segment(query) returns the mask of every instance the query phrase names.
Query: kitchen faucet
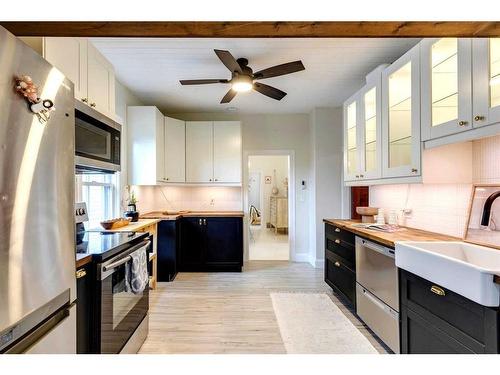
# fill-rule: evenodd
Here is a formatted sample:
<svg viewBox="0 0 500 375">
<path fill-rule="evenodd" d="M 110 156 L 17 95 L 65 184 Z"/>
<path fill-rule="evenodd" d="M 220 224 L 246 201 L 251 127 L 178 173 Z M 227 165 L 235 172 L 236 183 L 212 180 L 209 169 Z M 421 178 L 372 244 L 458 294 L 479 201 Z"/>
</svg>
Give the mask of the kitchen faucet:
<svg viewBox="0 0 500 375">
<path fill-rule="evenodd" d="M 500 191 L 497 191 L 489 196 L 486 200 L 483 208 L 483 212 L 481 221 L 481 225 L 484 226 L 488 227 L 489 225 L 491 214 L 491 208 L 495 200 L 499 197 L 500 197 Z"/>
</svg>

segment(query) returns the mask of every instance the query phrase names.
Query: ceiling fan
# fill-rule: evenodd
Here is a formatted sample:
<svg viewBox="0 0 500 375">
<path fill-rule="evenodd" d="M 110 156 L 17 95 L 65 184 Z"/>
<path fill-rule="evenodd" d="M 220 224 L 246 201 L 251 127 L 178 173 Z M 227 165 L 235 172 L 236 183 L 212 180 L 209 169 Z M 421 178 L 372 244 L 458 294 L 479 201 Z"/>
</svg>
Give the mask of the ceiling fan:
<svg viewBox="0 0 500 375">
<path fill-rule="evenodd" d="M 246 92 L 252 89 L 264 95 L 277 100 L 281 100 L 287 93 L 268 85 L 255 81 L 283 75 L 305 70 L 301 60 L 278 65 L 253 73 L 253 71 L 248 65 L 248 60 L 244 58 L 235 59 L 229 51 L 215 49 L 214 51 L 222 62 L 231 72 L 231 79 L 208 79 L 186 80 L 180 80 L 181 85 L 188 85 L 209 84 L 216 83 L 231 84 L 231 88 L 222 99 L 220 103 L 229 103 L 235 97 L 238 92 Z"/>
</svg>

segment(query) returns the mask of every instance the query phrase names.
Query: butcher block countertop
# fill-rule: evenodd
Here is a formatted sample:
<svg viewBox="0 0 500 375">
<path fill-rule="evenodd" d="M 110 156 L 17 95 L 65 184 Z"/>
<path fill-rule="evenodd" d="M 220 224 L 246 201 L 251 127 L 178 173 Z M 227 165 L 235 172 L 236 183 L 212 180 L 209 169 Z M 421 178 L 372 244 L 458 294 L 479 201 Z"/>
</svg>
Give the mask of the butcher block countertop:
<svg viewBox="0 0 500 375">
<path fill-rule="evenodd" d="M 141 219 L 152 218 L 163 220 L 176 220 L 182 217 L 244 217 L 244 211 L 187 211 L 176 213 L 172 213 L 163 211 L 156 211 L 140 215 Z"/>
<path fill-rule="evenodd" d="M 77 269 L 91 262 L 92 260 L 92 255 L 90 254 L 76 254 L 76 267 Z"/>
<path fill-rule="evenodd" d="M 354 224 L 360 223 L 360 221 L 354 220 L 330 219 L 323 219 L 324 222 L 338 227 L 370 240 L 380 243 L 386 246 L 394 248 L 397 241 L 462 241 L 462 239 L 437 233 L 406 227 L 401 227 L 403 230 L 397 232 L 389 233 L 371 229 L 359 228 L 351 226 Z"/>
<path fill-rule="evenodd" d="M 145 219 L 141 218 L 136 222 L 132 222 L 125 226 L 115 229 L 108 230 L 104 230 L 102 227 L 89 229 L 88 231 L 91 232 L 136 232 L 141 230 L 151 225 L 157 224 L 157 223 L 162 220 L 155 218 Z"/>
</svg>

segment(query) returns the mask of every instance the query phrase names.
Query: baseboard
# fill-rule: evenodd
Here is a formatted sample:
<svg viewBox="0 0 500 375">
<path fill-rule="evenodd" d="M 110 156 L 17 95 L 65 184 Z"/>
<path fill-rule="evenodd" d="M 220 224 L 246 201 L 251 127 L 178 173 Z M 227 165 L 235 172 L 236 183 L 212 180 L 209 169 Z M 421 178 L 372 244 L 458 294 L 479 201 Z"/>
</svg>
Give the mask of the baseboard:
<svg viewBox="0 0 500 375">
<path fill-rule="evenodd" d="M 309 254 L 305 253 L 298 253 L 300 254 L 295 254 L 294 259 L 291 261 L 298 262 L 304 262 L 308 263 L 309 261 Z"/>
</svg>

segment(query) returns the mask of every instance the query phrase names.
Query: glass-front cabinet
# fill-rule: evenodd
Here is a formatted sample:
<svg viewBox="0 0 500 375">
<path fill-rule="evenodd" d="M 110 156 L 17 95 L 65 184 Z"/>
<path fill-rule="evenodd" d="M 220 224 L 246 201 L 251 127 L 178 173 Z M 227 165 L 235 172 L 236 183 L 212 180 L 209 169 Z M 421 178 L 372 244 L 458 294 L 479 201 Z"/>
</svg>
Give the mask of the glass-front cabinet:
<svg viewBox="0 0 500 375">
<path fill-rule="evenodd" d="M 473 110 L 472 119 L 474 127 L 479 127 L 500 122 L 500 38 L 478 38 L 472 40 L 473 52 L 472 62 L 473 68 L 473 73 L 472 77 L 473 83 Z"/>
<path fill-rule="evenodd" d="M 384 178 L 421 176 L 420 109 L 420 46 L 417 45 L 388 67 L 382 74 L 382 174 Z"/>
<path fill-rule="evenodd" d="M 344 181 L 354 181 L 360 178 L 358 138 L 359 138 L 358 129 L 359 113 L 359 93 L 356 93 L 344 103 L 343 115 L 344 121 Z"/>
<path fill-rule="evenodd" d="M 366 85 L 353 96 L 346 101 L 344 105 L 344 124 L 345 181 L 357 181 L 372 180 L 381 178 L 381 90 L 381 70 L 380 66 L 367 76 Z"/>
<path fill-rule="evenodd" d="M 472 40 L 467 38 L 442 38 L 440 39 L 424 39 L 421 43 L 421 99 L 422 111 L 421 115 L 422 137 L 423 141 L 461 132 L 472 129 L 472 103 L 471 99 L 472 91 L 471 73 L 472 69 Z"/>
</svg>

